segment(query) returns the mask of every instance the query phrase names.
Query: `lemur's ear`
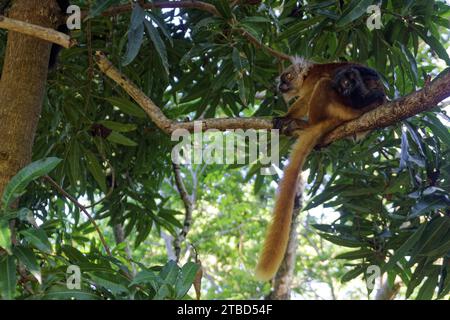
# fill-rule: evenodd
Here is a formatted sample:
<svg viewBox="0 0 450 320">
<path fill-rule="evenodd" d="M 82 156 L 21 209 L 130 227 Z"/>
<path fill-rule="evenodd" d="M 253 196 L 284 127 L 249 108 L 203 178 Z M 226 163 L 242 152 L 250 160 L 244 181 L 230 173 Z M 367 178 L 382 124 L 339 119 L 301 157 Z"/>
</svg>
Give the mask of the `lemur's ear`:
<svg viewBox="0 0 450 320">
<path fill-rule="evenodd" d="M 290 61 L 297 71 L 299 71 L 300 67 L 304 64 L 305 60 L 304 58 L 296 55 L 294 56 L 290 56 Z"/>
</svg>

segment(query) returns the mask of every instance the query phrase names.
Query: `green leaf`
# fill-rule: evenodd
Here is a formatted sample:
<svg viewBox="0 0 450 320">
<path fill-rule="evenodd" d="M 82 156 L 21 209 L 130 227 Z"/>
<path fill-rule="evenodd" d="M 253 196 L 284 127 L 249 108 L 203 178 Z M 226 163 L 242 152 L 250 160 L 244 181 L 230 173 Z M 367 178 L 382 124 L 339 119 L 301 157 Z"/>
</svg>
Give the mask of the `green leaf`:
<svg viewBox="0 0 450 320">
<path fill-rule="evenodd" d="M 1 219 L 0 222 L 0 248 L 2 248 L 7 251 L 8 254 L 12 254 L 11 247 L 11 233 L 8 221 Z"/>
<path fill-rule="evenodd" d="M 47 300 L 73 300 L 71 299 L 80 300 L 98 300 L 102 298 L 90 292 L 81 290 L 75 290 L 77 289 L 70 290 L 66 288 L 68 287 L 62 286 L 52 286 L 42 297 L 42 299 Z"/>
<path fill-rule="evenodd" d="M 426 228 L 427 224 L 423 223 L 397 250 L 395 250 L 395 253 L 383 267 L 382 269 L 382 273 L 390 269 L 402 258 L 407 255 L 407 254 L 414 246 L 421 237 Z"/>
<path fill-rule="evenodd" d="M 85 263 L 89 263 L 89 259 L 82 253 L 77 249 L 71 246 L 67 245 L 62 245 L 61 248 L 63 252 L 67 257 L 71 263 L 78 264 Z"/>
<path fill-rule="evenodd" d="M 121 132 L 129 132 L 133 131 L 137 129 L 137 125 L 135 124 L 130 124 L 120 123 L 115 121 L 107 120 L 98 121 L 100 122 L 98 123 L 114 131 Z"/>
<path fill-rule="evenodd" d="M 243 65 L 240 54 L 239 50 L 235 47 L 233 49 L 232 57 L 233 63 L 237 71 L 241 71 L 243 69 Z"/>
<path fill-rule="evenodd" d="M 363 249 L 359 250 L 340 254 L 335 257 L 335 259 L 339 259 L 354 260 L 366 258 L 370 257 L 374 255 L 374 252 L 371 251 L 366 249 Z"/>
<path fill-rule="evenodd" d="M 86 149 L 84 151 L 86 157 L 87 163 L 87 167 L 90 172 L 98 184 L 101 190 L 105 193 L 107 192 L 106 179 L 103 169 L 96 157 L 92 152 Z"/>
<path fill-rule="evenodd" d="M 149 11 L 147 11 L 146 14 L 150 17 L 151 21 L 155 23 L 160 29 L 165 37 L 169 40 L 171 46 L 173 46 L 173 40 L 170 34 L 170 32 L 167 28 L 164 22 L 165 21 L 161 21 L 158 16 L 155 15 Z"/>
<path fill-rule="evenodd" d="M 192 262 L 188 262 L 182 267 L 179 275 L 175 285 L 177 299 L 180 299 L 184 297 L 190 288 L 200 267 L 198 264 Z"/>
<path fill-rule="evenodd" d="M 115 143 L 127 146 L 135 147 L 138 144 L 125 136 L 117 132 L 114 131 L 107 137 L 107 141 L 108 140 Z"/>
<path fill-rule="evenodd" d="M 34 180 L 51 172 L 62 160 L 54 157 L 50 157 L 33 162 L 24 168 L 19 171 L 10 181 L 6 187 L 3 194 L 2 199 L 2 207 L 4 210 L 10 206 L 20 195 L 24 193 L 29 183 Z"/>
<path fill-rule="evenodd" d="M 28 243 L 32 245 L 36 248 L 46 253 L 51 253 L 52 249 L 51 245 L 48 239 L 47 235 L 44 230 L 35 228 L 31 228 L 29 229 L 21 230 L 19 233 L 24 236 Z"/>
<path fill-rule="evenodd" d="M 13 299 L 15 295 L 16 283 L 17 279 L 16 274 L 16 268 L 15 257 L 7 255 L 0 260 L 0 294 L 3 299 L 9 300 Z"/>
<path fill-rule="evenodd" d="M 42 283 L 41 272 L 41 270 L 35 255 L 32 250 L 26 247 L 22 246 L 16 246 L 13 251 L 15 256 L 19 259 L 19 260 L 26 268 L 37 280 L 40 284 Z"/>
<path fill-rule="evenodd" d="M 104 272 L 90 272 L 90 277 L 94 282 L 95 285 L 99 285 L 112 292 L 113 294 L 128 293 L 128 289 L 125 283 L 126 278 L 118 274 L 112 274 Z"/>
<path fill-rule="evenodd" d="M 180 269 L 175 261 L 169 261 L 163 268 L 160 273 L 159 276 L 164 280 L 166 284 L 174 285 L 177 279 L 178 274 L 180 270 Z"/>
<path fill-rule="evenodd" d="M 439 274 L 439 269 L 436 269 L 436 270 L 427 276 L 427 278 L 424 283 L 421 287 L 417 295 L 416 300 L 430 300 L 432 299 L 437 287 Z"/>
<path fill-rule="evenodd" d="M 240 78 L 236 81 L 238 82 L 239 94 L 241 100 L 243 104 L 243 105 L 247 105 L 247 98 L 246 96 L 247 92 L 244 80 L 243 78 Z"/>
<path fill-rule="evenodd" d="M 261 16 L 254 16 L 250 17 L 246 17 L 240 20 L 241 23 L 270 23 L 271 21 L 269 18 Z"/>
<path fill-rule="evenodd" d="M 320 236 L 325 239 L 335 244 L 346 247 L 360 247 L 365 244 L 364 243 L 356 240 L 357 239 L 348 239 L 341 237 L 331 235 L 327 234 L 320 233 Z"/>
<path fill-rule="evenodd" d="M 351 10 L 346 13 L 337 21 L 336 26 L 337 27 L 342 27 L 350 23 L 359 18 L 364 14 L 366 13 L 368 6 L 372 4 L 374 0 L 360 0 L 358 1 L 354 1 L 347 6 L 351 9 Z"/>
<path fill-rule="evenodd" d="M 111 97 L 109 98 L 105 98 L 105 101 L 106 100 L 126 114 L 140 118 L 144 119 L 147 118 L 147 115 L 144 110 L 143 110 L 137 105 L 128 99 L 126 98 L 115 97 Z"/>
<path fill-rule="evenodd" d="M 323 20 L 323 17 L 319 16 L 315 16 L 306 20 L 302 20 L 297 22 L 282 32 L 278 38 L 278 41 L 289 38 L 293 36 L 297 36 L 302 33 L 307 31 L 309 27 L 313 25 L 318 23 Z"/>
<path fill-rule="evenodd" d="M 127 49 L 121 65 L 125 66 L 132 62 L 139 52 L 141 46 L 143 41 L 144 29 L 145 13 L 143 9 L 139 5 L 135 3 L 133 9 L 131 18 L 130 25 L 128 32 L 128 38 Z"/>
<path fill-rule="evenodd" d="M 437 137 L 439 137 L 446 145 L 450 145 L 450 129 L 446 126 L 433 114 L 429 114 L 427 117 L 429 121 L 423 121 L 428 124 L 427 125 Z"/>
<path fill-rule="evenodd" d="M 448 237 L 449 232 L 450 228 L 450 217 L 443 216 L 435 218 L 427 224 L 427 227 L 420 242 L 420 246 L 417 246 L 413 252 L 415 257 L 410 261 L 410 266 L 416 261 L 417 255 L 428 255 L 428 251 L 438 245 L 444 242 Z"/>
<path fill-rule="evenodd" d="M 140 272 L 135 276 L 130 284 L 130 286 L 138 284 L 148 283 L 152 286 L 155 291 L 158 290 L 158 283 L 162 282 L 161 281 L 161 280 L 158 275 L 157 275 L 153 272 L 149 270 L 144 270 Z"/>
<path fill-rule="evenodd" d="M 365 268 L 364 266 L 357 266 L 357 267 L 349 271 L 342 276 L 341 281 L 343 283 L 348 282 L 354 279 L 364 272 Z"/>
<path fill-rule="evenodd" d="M 440 41 L 431 34 L 427 29 L 423 27 L 418 25 L 414 25 L 413 28 L 420 36 L 430 47 L 433 51 L 435 51 L 438 56 L 448 64 L 446 65 L 450 65 L 450 58 L 445 48 Z"/>
<path fill-rule="evenodd" d="M 148 34 L 153 43 L 154 46 L 158 54 L 162 64 L 167 75 L 168 73 L 169 75 L 169 66 L 166 47 L 157 30 L 152 24 L 150 21 L 146 20 L 145 19 L 144 24 L 145 26 Z"/>
</svg>

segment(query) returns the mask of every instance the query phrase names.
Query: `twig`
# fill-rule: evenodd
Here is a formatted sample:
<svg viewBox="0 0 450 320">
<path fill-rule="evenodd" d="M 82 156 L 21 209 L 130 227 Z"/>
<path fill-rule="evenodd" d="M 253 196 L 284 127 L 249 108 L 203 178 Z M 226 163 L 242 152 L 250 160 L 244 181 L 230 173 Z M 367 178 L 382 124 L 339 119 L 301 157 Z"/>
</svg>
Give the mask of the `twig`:
<svg viewBox="0 0 450 320">
<path fill-rule="evenodd" d="M 50 28 L 47 28 L 18 20 L 5 17 L 5 16 L 0 15 L 0 28 L 21 33 L 41 39 L 47 41 L 57 44 L 65 48 L 69 48 L 76 45 L 76 41 L 66 34 L 62 33 Z"/>
<path fill-rule="evenodd" d="M 265 45 L 261 42 L 255 37 L 247 31 L 243 29 L 237 29 L 244 37 L 252 43 L 258 48 L 266 50 L 269 54 L 281 60 L 291 61 L 291 56 L 284 53 L 278 51 L 272 48 Z"/>
<path fill-rule="evenodd" d="M 74 197 L 69 194 L 56 182 L 50 177 L 48 176 L 44 176 L 44 179 L 48 181 L 55 189 L 65 197 L 68 199 L 84 213 L 92 224 L 96 230 L 98 234 L 104 248 L 106 252 L 109 256 L 112 256 L 111 252 L 100 229 L 97 224 L 93 218 L 89 213 L 84 206 L 79 203 Z"/>
</svg>

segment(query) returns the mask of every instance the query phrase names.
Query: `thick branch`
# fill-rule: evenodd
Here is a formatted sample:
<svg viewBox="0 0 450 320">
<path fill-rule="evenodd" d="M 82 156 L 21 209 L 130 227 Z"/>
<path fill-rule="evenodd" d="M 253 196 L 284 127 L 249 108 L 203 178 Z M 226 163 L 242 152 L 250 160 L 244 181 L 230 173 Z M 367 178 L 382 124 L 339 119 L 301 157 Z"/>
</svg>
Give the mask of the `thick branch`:
<svg viewBox="0 0 450 320">
<path fill-rule="evenodd" d="M 334 141 L 353 134 L 379 128 L 387 127 L 422 112 L 432 109 L 440 102 L 450 96 L 450 69 L 445 69 L 438 77 L 428 84 L 422 89 L 399 99 L 381 106 L 363 115 L 357 119 L 346 123 L 333 131 L 325 137 L 322 144 L 326 145 Z"/>
<path fill-rule="evenodd" d="M 10 18 L 0 15 L 0 28 L 21 33 L 41 39 L 50 42 L 57 44 L 65 48 L 69 48 L 75 45 L 76 41 L 72 39 L 67 35 L 50 28 L 46 28 L 41 26 Z"/>
<path fill-rule="evenodd" d="M 205 2 L 193 0 L 188 1 L 162 1 L 150 3 L 141 4 L 142 9 L 165 8 L 183 8 L 196 9 L 208 12 L 216 16 L 220 16 L 220 14 L 217 10 L 214 5 Z M 124 5 L 119 5 L 111 7 L 102 13 L 103 16 L 113 16 L 128 12 L 132 10 L 132 4 L 126 4 Z M 83 17 L 87 15 L 87 13 L 83 13 Z"/>
<path fill-rule="evenodd" d="M 355 120 L 346 123 L 334 130 L 324 138 L 322 144 L 326 145 L 341 138 L 352 135 L 356 133 L 379 128 L 387 127 L 421 112 L 429 110 L 436 106 L 441 101 L 450 96 L 450 68 L 441 73 L 438 77 L 422 89 L 407 96 L 383 105 L 367 113 Z M 162 130 L 170 135 L 175 129 L 185 129 L 190 132 L 194 131 L 194 126 L 196 122 L 179 122 L 168 119 L 156 105 L 130 80 L 116 68 L 112 64 L 103 53 L 97 51 L 96 56 L 98 65 L 101 71 L 122 87 L 144 110 L 155 124 Z M 264 130 L 273 129 L 272 119 L 254 117 L 256 118 L 227 118 L 207 119 L 201 120 L 202 127 L 202 131 L 209 129 L 216 129 L 221 131 L 237 129 L 247 129 Z"/>
</svg>

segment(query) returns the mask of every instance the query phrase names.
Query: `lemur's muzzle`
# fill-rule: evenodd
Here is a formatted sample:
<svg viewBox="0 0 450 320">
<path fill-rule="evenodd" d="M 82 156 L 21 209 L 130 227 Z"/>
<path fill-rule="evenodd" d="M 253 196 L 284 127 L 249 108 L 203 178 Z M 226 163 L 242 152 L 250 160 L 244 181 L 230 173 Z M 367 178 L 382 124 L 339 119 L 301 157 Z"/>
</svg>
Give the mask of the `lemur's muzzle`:
<svg viewBox="0 0 450 320">
<path fill-rule="evenodd" d="M 281 83 L 280 83 L 279 87 L 279 91 L 282 93 L 288 93 L 286 92 L 290 91 L 291 88 L 290 88 L 289 84 L 283 82 Z"/>
</svg>

